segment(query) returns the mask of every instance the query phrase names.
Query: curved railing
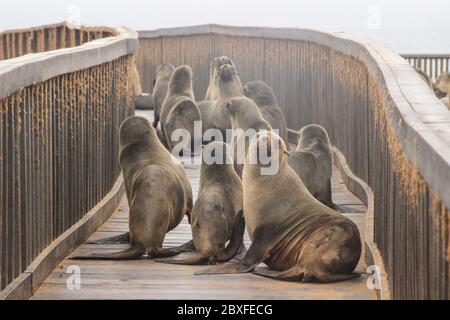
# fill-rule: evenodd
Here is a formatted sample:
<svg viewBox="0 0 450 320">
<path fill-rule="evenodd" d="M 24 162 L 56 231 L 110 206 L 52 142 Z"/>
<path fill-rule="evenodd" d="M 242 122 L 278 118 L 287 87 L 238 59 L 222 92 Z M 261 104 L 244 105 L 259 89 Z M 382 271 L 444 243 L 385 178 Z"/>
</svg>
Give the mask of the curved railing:
<svg viewBox="0 0 450 320">
<path fill-rule="evenodd" d="M 309 123 L 319 123 L 326 127 L 334 144 L 343 152 L 353 172 L 369 184 L 373 191 L 373 213 L 369 207 L 366 240 L 367 263 L 380 266 L 381 294 L 383 298 L 448 298 L 450 283 L 449 275 L 450 163 L 450 112 L 438 100 L 406 61 L 386 46 L 374 42 L 354 39 L 340 33 L 327 33 L 310 30 L 219 26 L 219 24 L 139 32 L 140 48 L 136 56 L 144 91 L 151 92 L 157 66 L 163 62 L 191 65 L 194 71 L 196 96 L 200 101 L 206 90 L 209 74 L 209 61 L 217 55 L 226 55 L 232 57 L 244 82 L 256 79 L 263 79 L 272 86 L 287 117 L 289 127 L 296 130 Z"/>
<path fill-rule="evenodd" d="M 425 72 L 434 81 L 438 78 L 441 73 L 450 72 L 450 54 L 402 54 L 402 57 L 406 59 L 411 65 Z"/>
<path fill-rule="evenodd" d="M 9 30 L 0 32 L 0 60 L 10 59 L 18 57 L 26 54 L 43 52 L 79 46 L 87 42 L 98 39 L 116 36 L 118 34 L 116 29 L 105 27 L 86 26 L 82 25 L 76 26 L 66 22 L 62 23 L 42 26 L 32 28 Z"/>
<path fill-rule="evenodd" d="M 93 213 L 114 188 L 120 172 L 117 161 L 118 151 L 118 127 L 123 119 L 134 112 L 133 97 L 134 78 L 132 57 L 138 46 L 137 34 L 125 29 L 97 28 L 84 26 L 76 27 L 64 23 L 27 30 L 8 31 L 1 34 L 0 50 L 2 58 L 21 57 L 0 61 L 0 273 L 0 291 L 6 287 L 22 285 L 26 288 L 35 287 L 72 248 L 99 225 L 99 221 L 80 231 L 77 237 L 68 237 L 73 227 L 88 216 L 92 219 Z M 63 246 L 55 247 L 55 243 L 63 243 L 63 236 L 66 241 Z M 42 52 L 23 55 L 37 50 Z"/>
</svg>

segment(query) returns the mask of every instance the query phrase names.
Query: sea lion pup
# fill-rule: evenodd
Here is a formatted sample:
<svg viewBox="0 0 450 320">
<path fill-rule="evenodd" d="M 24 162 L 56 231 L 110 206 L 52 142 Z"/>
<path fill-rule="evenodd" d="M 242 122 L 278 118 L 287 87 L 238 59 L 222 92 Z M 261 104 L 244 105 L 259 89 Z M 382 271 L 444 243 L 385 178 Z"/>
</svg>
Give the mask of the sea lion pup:
<svg viewBox="0 0 450 320">
<path fill-rule="evenodd" d="M 156 129 L 160 119 L 161 109 L 165 99 L 167 95 L 169 81 L 173 72 L 175 68 L 172 64 L 168 63 L 164 63 L 159 65 L 157 71 L 157 78 L 154 83 L 153 97 L 154 109 L 154 114 L 155 118 L 154 119 L 153 125 Z"/>
<path fill-rule="evenodd" d="M 233 145 L 235 169 L 238 175 L 241 177 L 247 151 L 251 140 L 259 131 L 271 131 L 272 129 L 270 123 L 264 119 L 260 111 L 254 101 L 245 97 L 237 97 L 229 99 L 225 102 L 225 108 L 231 120 L 233 132 Z"/>
<path fill-rule="evenodd" d="M 351 220 L 322 204 L 310 194 L 301 180 L 287 163 L 287 153 L 286 146 L 280 137 L 273 132 L 269 131 L 257 134 L 250 146 L 243 174 L 244 208 L 244 218 L 252 243 L 244 259 L 209 268 L 195 274 L 224 274 L 253 272 L 257 274 L 275 279 L 307 282 L 314 281 L 327 283 L 347 280 L 360 276 L 353 272 L 358 263 L 361 253 L 361 240 L 357 226 Z M 258 156 L 262 149 L 274 161 L 278 160 L 279 170 L 273 175 L 262 175 L 263 166 Z M 254 269 L 263 261 L 270 269 Z"/>
<path fill-rule="evenodd" d="M 193 89 L 193 76 L 191 67 L 184 65 L 179 67 L 173 72 L 169 82 L 167 95 L 162 106 L 160 118 L 162 131 L 170 151 L 178 144 L 178 141 L 172 141 L 174 131 L 178 129 L 184 129 L 189 133 L 190 141 L 185 141 L 185 143 L 190 143 L 191 150 L 193 150 L 195 143 L 195 139 L 201 139 L 201 137 L 195 137 L 194 130 L 194 123 L 197 121 L 201 121 L 201 115 L 198 107 L 195 101 Z M 187 144 L 183 147 L 188 148 Z"/>
<path fill-rule="evenodd" d="M 161 144 L 157 137 L 154 129 L 146 119 L 141 117 L 130 117 L 123 122 L 120 128 L 120 147 L 119 160 L 123 175 L 126 193 L 130 208 L 129 213 L 129 233 L 112 238 L 106 239 L 106 242 L 116 239 L 120 242 L 130 237 L 131 245 L 129 249 L 115 253 L 95 254 L 84 256 L 76 256 L 71 259 L 124 260 L 137 259 L 147 252 L 151 257 L 160 257 L 165 234 L 179 225 L 185 214 L 189 217 L 192 206 L 192 190 L 184 169 Z"/>
<path fill-rule="evenodd" d="M 312 124 L 304 127 L 300 130 L 297 150 L 289 152 L 288 163 L 295 172 L 301 179 L 311 194 L 321 202 L 327 206 L 336 210 L 337 206 L 332 201 L 331 181 L 332 173 L 333 155 L 331 149 L 331 144 L 326 130 L 320 125 Z"/>
<path fill-rule="evenodd" d="M 252 81 L 243 86 L 242 90 L 245 96 L 253 100 L 259 108 L 263 116 L 270 124 L 273 129 L 279 129 L 279 134 L 287 144 L 287 125 L 285 117 L 279 105 L 276 97 L 273 91 L 269 85 L 263 81 L 258 80 L 256 81 Z"/>
<path fill-rule="evenodd" d="M 199 194 L 192 211 L 191 221 L 193 240 L 197 254 L 189 258 L 183 259 L 157 259 L 158 262 L 193 265 L 230 261 L 237 253 L 238 249 L 243 247 L 242 236 L 245 230 L 245 225 L 242 212 L 243 202 L 242 184 L 241 180 L 234 171 L 230 147 L 223 142 L 215 141 L 207 145 L 202 152 L 202 159 Z M 229 246 L 225 244 L 230 240 Z"/>
<path fill-rule="evenodd" d="M 210 129 L 219 129 L 224 141 L 226 136 L 226 130 L 232 128 L 231 121 L 224 107 L 225 100 L 235 97 L 244 97 L 244 96 L 241 90 L 241 82 L 238 74 L 234 66 L 229 64 L 224 64 L 217 69 L 217 84 L 219 88 L 219 95 L 215 103 L 204 110 L 205 116 L 203 119 L 203 130 L 206 131 Z"/>
<path fill-rule="evenodd" d="M 233 62 L 229 57 L 225 56 L 221 56 L 213 59 L 210 64 L 210 81 L 204 100 L 215 100 L 217 99 L 219 95 L 219 91 L 217 79 L 216 75 L 219 68 L 223 65 L 228 64 L 233 66 L 234 67 L 235 66 Z"/>
</svg>

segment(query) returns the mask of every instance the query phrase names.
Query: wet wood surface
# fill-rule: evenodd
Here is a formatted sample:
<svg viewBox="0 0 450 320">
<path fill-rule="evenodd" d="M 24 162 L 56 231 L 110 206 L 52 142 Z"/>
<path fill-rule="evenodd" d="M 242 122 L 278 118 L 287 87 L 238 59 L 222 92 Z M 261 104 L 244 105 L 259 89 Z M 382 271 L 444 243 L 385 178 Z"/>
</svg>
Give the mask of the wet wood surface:
<svg viewBox="0 0 450 320">
<path fill-rule="evenodd" d="M 276 281 L 251 274 L 200 276 L 195 276 L 194 272 L 206 266 L 185 266 L 161 264 L 144 258 L 136 261 L 76 261 L 65 259 L 49 276 L 31 299 L 376 299 L 375 291 L 367 288 L 368 275 L 364 274 L 358 279 L 334 284 L 300 283 Z M 361 232 L 361 238 L 364 239 L 366 209 L 359 199 L 347 190 L 338 171 L 335 168 L 332 181 L 333 199 L 335 203 L 344 207 L 348 213 L 343 213 L 357 224 Z M 128 231 L 128 204 L 124 197 L 119 207 L 109 220 L 92 235 L 90 240 L 99 239 Z M 165 247 L 177 246 L 191 240 L 191 230 L 186 218 L 178 227 L 167 235 L 164 243 Z M 83 244 L 74 253 L 79 254 L 123 250 L 128 245 L 97 245 Z M 199 184 L 199 164 L 190 164 L 185 166 L 193 189 L 194 197 L 197 196 Z M 80 270 L 81 282 L 80 289 L 70 290 L 66 284 L 71 279 L 73 267 Z M 363 255 L 356 271 L 361 273 L 367 271 Z M 151 118 L 152 112 L 138 112 L 138 114 Z M 251 243 L 247 235 L 245 241 L 247 248 Z"/>
</svg>

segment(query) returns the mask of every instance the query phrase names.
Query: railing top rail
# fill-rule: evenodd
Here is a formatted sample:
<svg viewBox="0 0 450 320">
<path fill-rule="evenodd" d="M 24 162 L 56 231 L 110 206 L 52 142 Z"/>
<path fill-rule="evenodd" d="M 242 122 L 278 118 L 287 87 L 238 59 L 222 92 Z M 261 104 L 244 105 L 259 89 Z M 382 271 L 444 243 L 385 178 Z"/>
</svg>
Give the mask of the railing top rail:
<svg viewBox="0 0 450 320">
<path fill-rule="evenodd" d="M 61 23 L 48 24 L 39 26 L 35 26 L 27 28 L 8 29 L 0 32 L 0 36 L 7 34 L 27 32 L 38 31 L 46 29 L 51 29 L 65 26 L 70 29 L 74 29 L 90 31 L 95 32 L 108 32 L 113 35 L 117 35 L 118 31 L 114 28 L 103 26 L 96 26 L 84 24 L 78 25 L 73 24 L 69 22 L 59 22 Z"/>
<path fill-rule="evenodd" d="M 223 35 L 279 39 L 307 41 L 330 47 L 334 50 L 353 57 L 365 64 L 371 77 L 375 80 L 380 91 L 384 91 L 383 99 L 386 103 L 391 120 L 403 151 L 447 207 L 450 207 L 450 190 L 447 185 L 450 180 L 450 111 L 436 97 L 407 61 L 386 45 L 369 40 L 355 38 L 343 33 L 332 33 L 307 29 L 256 27 L 239 27 L 210 24 L 205 25 L 176 28 L 169 28 L 147 31 L 139 31 L 140 38 L 154 38 L 166 36 L 185 36 L 211 33 Z"/>
<path fill-rule="evenodd" d="M 115 36 L 99 39 L 88 42 L 76 47 L 67 48 L 44 52 L 27 54 L 16 58 L 0 61 L 0 100 L 23 88 L 36 83 L 44 81 L 59 75 L 77 71 L 114 60 L 125 55 L 135 53 L 138 47 L 138 38 L 137 33 L 124 27 L 113 29 Z M 80 28 L 92 28 L 84 25 Z"/>
<path fill-rule="evenodd" d="M 425 58 L 438 59 L 443 58 L 441 59 L 446 59 L 450 58 L 450 54 L 449 53 L 445 53 L 439 54 L 440 53 L 426 54 L 414 54 L 408 53 L 406 54 L 400 54 L 402 57 L 407 58 Z"/>
</svg>

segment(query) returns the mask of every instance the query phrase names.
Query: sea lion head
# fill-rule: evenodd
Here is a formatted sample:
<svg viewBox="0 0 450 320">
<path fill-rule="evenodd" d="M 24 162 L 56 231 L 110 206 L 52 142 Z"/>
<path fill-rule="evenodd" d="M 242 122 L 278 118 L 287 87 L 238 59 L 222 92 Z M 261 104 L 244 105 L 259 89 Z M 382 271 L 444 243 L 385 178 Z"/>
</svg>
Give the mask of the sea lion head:
<svg viewBox="0 0 450 320">
<path fill-rule="evenodd" d="M 247 97 L 253 100 L 259 107 L 268 106 L 278 106 L 278 102 L 276 97 L 273 91 L 269 85 L 265 82 L 260 80 L 255 80 L 257 81 L 252 81 L 241 87 L 242 93 Z"/>
<path fill-rule="evenodd" d="M 230 116 L 232 123 L 234 129 L 239 128 L 244 129 L 248 129 L 257 123 L 261 126 L 263 126 L 259 128 L 254 129 L 263 129 L 264 125 L 262 124 L 265 123 L 265 129 L 270 130 L 270 124 L 265 121 L 258 107 L 254 101 L 246 97 L 233 97 L 225 101 L 223 105 L 226 113 Z"/>
<path fill-rule="evenodd" d="M 225 65 L 221 65 L 218 69 L 218 74 L 219 78 L 223 81 L 231 81 L 238 75 L 234 66 L 229 64 L 223 64 Z"/>
<path fill-rule="evenodd" d="M 221 56 L 213 59 L 212 64 L 213 65 L 217 68 L 225 64 L 228 64 L 234 66 L 234 64 L 232 60 L 229 57 L 225 56 Z"/>
<path fill-rule="evenodd" d="M 208 144 L 203 148 L 202 153 L 202 171 L 210 167 L 220 165 L 228 165 L 232 166 L 233 163 L 233 159 L 229 145 L 221 141 L 213 141 Z"/>
<path fill-rule="evenodd" d="M 160 78 L 165 78 L 169 79 L 175 69 L 175 68 L 172 64 L 168 63 L 164 63 L 160 65 L 159 64 L 157 71 L 157 77 Z"/>
<path fill-rule="evenodd" d="M 181 93 L 181 92 L 185 93 L 185 91 L 192 91 L 192 87 L 193 73 L 191 67 L 187 65 L 182 65 L 174 70 L 170 79 L 169 83 L 169 87 L 172 93 Z"/>
<path fill-rule="evenodd" d="M 145 118 L 137 116 L 133 116 L 124 120 L 121 125 L 119 131 L 120 143 L 120 147 L 132 144 L 141 143 L 148 143 L 156 139 L 157 141 L 157 137 L 154 129 L 148 120 Z"/>
<path fill-rule="evenodd" d="M 225 214 L 225 208 L 220 201 L 215 201 L 213 196 L 209 198 L 203 198 L 201 202 L 195 204 L 194 210 L 197 210 L 196 217 L 193 221 L 192 226 L 193 239 L 197 251 L 205 253 L 210 257 L 214 257 L 225 249 L 226 243 L 228 239 L 231 227 L 228 224 Z"/>
<path fill-rule="evenodd" d="M 319 125 L 315 124 L 311 124 L 304 127 L 300 130 L 299 134 L 299 138 L 298 147 L 303 148 L 313 147 L 314 145 L 321 144 L 326 146 L 330 145 L 329 137 L 325 128 Z"/>
<path fill-rule="evenodd" d="M 434 84 L 434 82 L 432 87 L 435 94 L 438 99 L 441 99 L 447 96 L 449 94 L 445 91 L 444 91 L 437 86 L 438 85 Z"/>
<path fill-rule="evenodd" d="M 267 168 L 272 168 L 276 171 L 271 170 L 272 174 L 266 174 L 271 175 L 275 174 L 287 164 L 287 159 L 288 153 L 286 145 L 279 135 L 272 131 L 264 131 L 258 133 L 253 139 L 250 144 L 246 158 L 245 167 L 251 167 L 252 170 L 258 169 L 262 167 Z"/>
</svg>

